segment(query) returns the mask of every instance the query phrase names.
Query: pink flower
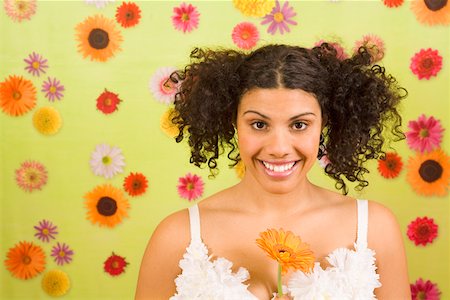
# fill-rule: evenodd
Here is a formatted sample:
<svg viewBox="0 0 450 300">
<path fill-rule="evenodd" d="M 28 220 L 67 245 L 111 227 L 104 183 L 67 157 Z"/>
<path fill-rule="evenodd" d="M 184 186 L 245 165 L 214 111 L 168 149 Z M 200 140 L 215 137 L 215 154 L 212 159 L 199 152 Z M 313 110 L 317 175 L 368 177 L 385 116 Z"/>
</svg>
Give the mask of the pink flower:
<svg viewBox="0 0 450 300">
<path fill-rule="evenodd" d="M 292 19 L 296 14 L 291 6 L 290 7 L 288 1 L 284 2 L 282 9 L 278 0 L 277 0 L 275 6 L 272 10 L 271 13 L 266 15 L 261 23 L 263 25 L 270 23 L 269 28 L 268 26 L 267 32 L 274 35 L 278 29 L 282 35 L 285 31 L 290 33 L 290 30 L 287 24 L 296 25 L 298 23 L 292 20 Z"/>
<path fill-rule="evenodd" d="M 169 104 L 173 103 L 175 99 L 175 95 L 178 91 L 179 84 L 175 84 L 170 80 L 168 80 L 170 76 L 176 69 L 175 67 L 162 67 L 157 69 L 155 73 L 150 80 L 149 84 L 149 88 L 152 93 L 156 99 L 160 102 L 165 104 Z"/>
<path fill-rule="evenodd" d="M 410 130 L 406 132 L 406 136 L 407 142 L 409 146 L 412 150 L 420 151 L 421 153 L 426 152 L 432 151 L 434 149 L 439 147 L 442 139 L 444 129 L 442 127 L 439 120 L 437 120 L 432 116 L 428 118 L 423 114 L 415 121 L 410 121 L 408 125 Z"/>
<path fill-rule="evenodd" d="M 363 35 L 362 39 L 355 42 L 354 53 L 357 53 L 360 47 L 366 47 L 369 53 L 371 54 L 372 58 L 371 62 L 374 63 L 379 61 L 384 57 L 385 49 L 383 40 L 378 36 L 373 34 L 369 34 L 364 36 Z"/>
<path fill-rule="evenodd" d="M 322 40 L 320 40 L 314 44 L 316 45 L 314 46 L 320 46 L 324 43 L 326 43 L 331 46 L 336 50 L 336 56 L 339 60 L 343 60 L 348 58 L 348 55 L 345 50 L 340 44 L 339 42 L 334 42 Z"/>
<path fill-rule="evenodd" d="M 44 165 L 36 161 L 26 161 L 21 164 L 20 168 L 15 171 L 16 181 L 19 187 L 26 191 L 31 192 L 34 190 L 38 189 L 40 190 L 47 182 L 48 174 L 47 176 L 47 171 Z"/>
<path fill-rule="evenodd" d="M 40 76 L 40 72 L 45 73 L 45 69 L 48 68 L 47 61 L 47 59 L 44 59 L 41 55 L 34 52 L 33 53 L 29 55 L 28 59 L 24 59 L 24 60 L 27 64 L 26 68 L 25 66 L 25 70 L 26 70 L 34 76 Z"/>
<path fill-rule="evenodd" d="M 204 188 L 204 184 L 202 178 L 194 174 L 189 173 L 184 177 L 180 177 L 178 181 L 179 183 L 177 187 L 179 195 L 183 198 L 189 200 L 189 201 L 194 200 L 202 196 Z"/>
<path fill-rule="evenodd" d="M 429 280 L 428 279 L 425 283 L 422 278 L 418 278 L 415 284 L 410 284 L 410 285 L 412 300 L 423 300 L 421 299 L 430 300 L 438 300 L 440 299 L 440 295 L 441 293 L 437 286 L 438 285 L 433 283 Z"/>
<path fill-rule="evenodd" d="M 48 77 L 48 80 L 43 83 L 41 91 L 45 93 L 45 97 L 49 99 L 49 100 L 54 102 L 55 98 L 60 101 L 63 96 L 62 92 L 66 89 L 64 87 L 60 82 L 60 81 L 55 78 L 51 79 L 52 78 Z"/>
<path fill-rule="evenodd" d="M 3 2 L 4 8 L 8 16 L 14 21 L 20 22 L 26 19 L 26 20 L 30 20 L 31 18 L 36 12 L 37 1 L 35 0 L 20 1 L 14 0 L 4 0 Z"/>
<path fill-rule="evenodd" d="M 248 50 L 254 47 L 257 43 L 259 39 L 259 33 L 257 27 L 253 24 L 249 22 L 243 22 L 238 24 L 233 28 L 232 35 L 232 40 L 239 48 Z"/>
<path fill-rule="evenodd" d="M 72 260 L 72 256 L 74 253 L 69 247 L 69 246 L 64 243 L 61 245 L 58 241 L 57 245 L 52 248 L 51 256 L 53 256 L 55 261 L 58 265 L 62 265 L 66 263 L 70 263 Z"/>
<path fill-rule="evenodd" d="M 442 66 L 442 56 L 439 55 L 438 50 L 432 50 L 430 47 L 426 50 L 422 49 L 411 58 L 410 68 L 413 73 L 417 75 L 419 79 L 425 78 L 429 80 L 431 76 L 436 76 L 439 71 L 441 70 Z"/>
<path fill-rule="evenodd" d="M 56 230 L 58 226 L 54 226 L 51 222 L 44 219 L 45 220 L 43 220 L 39 222 L 39 226 L 34 226 L 34 227 L 37 231 L 38 232 L 34 235 L 39 239 L 44 242 L 49 242 L 51 238 L 52 239 L 55 239 L 54 235 L 58 233 Z"/>
<path fill-rule="evenodd" d="M 437 236 L 438 232 L 438 225 L 435 224 L 433 218 L 424 217 L 422 218 L 418 217 L 408 225 L 408 229 L 407 234 L 410 240 L 414 242 L 416 246 L 419 245 L 427 246 L 425 244 L 432 243 Z"/>
<path fill-rule="evenodd" d="M 174 27 L 178 30 L 182 30 L 184 33 L 189 32 L 198 27 L 199 19 L 200 14 L 198 12 L 196 7 L 190 4 L 183 3 L 178 7 L 173 8 L 174 15 L 172 16 L 172 20 Z"/>
</svg>

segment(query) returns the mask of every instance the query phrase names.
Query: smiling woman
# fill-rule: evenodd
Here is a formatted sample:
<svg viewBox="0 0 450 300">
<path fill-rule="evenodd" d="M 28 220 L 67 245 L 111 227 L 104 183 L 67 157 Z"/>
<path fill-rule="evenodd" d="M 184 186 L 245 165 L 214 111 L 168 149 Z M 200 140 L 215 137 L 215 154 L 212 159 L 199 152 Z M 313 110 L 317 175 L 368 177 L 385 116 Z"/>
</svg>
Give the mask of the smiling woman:
<svg viewBox="0 0 450 300">
<path fill-rule="evenodd" d="M 341 59 L 332 45 L 322 44 L 311 49 L 284 45 L 268 45 L 249 53 L 227 50 L 213 50 L 195 49 L 191 54 L 192 63 L 169 78 L 181 86 L 176 96 L 172 122 L 179 127 L 178 142 L 186 138 L 191 149 L 190 162 L 198 166 L 207 165 L 214 177 L 218 172 L 217 161 L 219 154 L 227 151 L 232 165 L 243 164 L 246 172 L 238 184 L 215 194 L 186 210 L 176 212 L 162 221 L 153 234 L 143 258 L 136 295 L 136 299 L 270 299 L 278 288 L 277 297 L 297 299 L 372 299 L 376 297 L 392 299 L 410 299 L 405 255 L 400 231 L 395 218 L 389 210 L 373 201 L 359 200 L 346 196 L 348 189 L 344 181 L 357 182 L 356 189 L 362 189 L 369 184 L 364 178 L 366 161 L 377 158 L 384 154 L 383 147 L 387 138 L 397 140 L 404 138 L 399 128 L 402 119 L 395 108 L 406 93 L 384 69 L 372 64 L 374 60 L 368 50 L 362 47 L 351 58 Z M 314 253 L 314 263 L 288 272 L 277 272 L 276 263 L 267 259 L 254 240 L 268 228 L 283 228 L 300 237 Z M 307 177 L 315 161 L 326 153 L 329 162 L 324 172 L 336 181 L 336 187 L 342 194 L 314 185 Z M 282 244 L 273 246 L 283 258 L 286 254 Z"/>
</svg>

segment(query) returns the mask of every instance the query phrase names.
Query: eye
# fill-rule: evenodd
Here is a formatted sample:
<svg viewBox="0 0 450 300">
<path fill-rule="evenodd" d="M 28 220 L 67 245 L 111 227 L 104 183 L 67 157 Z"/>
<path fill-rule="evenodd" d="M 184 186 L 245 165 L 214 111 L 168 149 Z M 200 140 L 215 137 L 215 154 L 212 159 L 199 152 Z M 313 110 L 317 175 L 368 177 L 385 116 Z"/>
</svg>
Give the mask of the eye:
<svg viewBox="0 0 450 300">
<path fill-rule="evenodd" d="M 298 130 L 302 130 L 306 129 L 307 125 L 306 123 L 302 122 L 296 122 L 294 123 L 293 124 L 293 129 Z"/>
<path fill-rule="evenodd" d="M 265 128 L 266 127 L 266 123 L 265 123 L 261 121 L 258 121 L 254 122 L 251 124 L 253 128 L 260 130 Z"/>
</svg>

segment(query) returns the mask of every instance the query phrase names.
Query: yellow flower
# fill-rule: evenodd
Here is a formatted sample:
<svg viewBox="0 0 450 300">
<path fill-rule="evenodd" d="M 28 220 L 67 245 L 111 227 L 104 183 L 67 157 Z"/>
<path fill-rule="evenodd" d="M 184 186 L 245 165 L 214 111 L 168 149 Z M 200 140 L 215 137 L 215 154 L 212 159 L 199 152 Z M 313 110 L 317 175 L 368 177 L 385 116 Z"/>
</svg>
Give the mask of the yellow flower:
<svg viewBox="0 0 450 300">
<path fill-rule="evenodd" d="M 450 182 L 450 157 L 444 153 L 442 149 L 437 149 L 428 153 L 419 153 L 415 156 L 409 158 L 407 180 L 415 191 L 420 194 L 427 196 L 437 195 L 438 196 L 444 196 L 448 193 L 448 189 Z"/>
<path fill-rule="evenodd" d="M 56 134 L 59 130 L 62 122 L 59 112 L 55 109 L 51 107 L 42 107 L 34 113 L 33 120 L 34 127 L 41 133 L 45 135 L 52 135 Z"/>
<path fill-rule="evenodd" d="M 239 160 L 239 161 L 234 167 L 237 177 L 241 179 L 244 177 L 246 169 L 244 164 L 242 160 Z"/>
<path fill-rule="evenodd" d="M 273 8 L 275 5 L 275 0 L 233 0 L 233 3 L 236 9 L 238 9 L 243 15 L 251 17 L 263 17 L 271 12 Z"/>
<path fill-rule="evenodd" d="M 284 275 L 290 267 L 295 270 L 300 270 L 303 272 L 309 272 L 312 267 L 313 267 L 315 258 L 313 253 L 310 249 L 308 244 L 302 242 L 301 239 L 290 231 L 285 232 L 282 228 L 278 230 L 272 229 L 268 229 L 268 230 L 260 233 L 260 237 L 256 241 L 258 246 L 266 252 L 269 257 L 277 261 L 281 267 L 281 271 Z"/>
<path fill-rule="evenodd" d="M 178 128 L 172 121 L 173 115 L 174 117 L 175 110 L 174 108 L 170 108 L 161 116 L 160 121 L 160 129 L 167 135 L 172 138 L 176 137 L 179 133 L 179 129 Z"/>
<path fill-rule="evenodd" d="M 60 270 L 51 270 L 44 275 L 41 282 L 42 289 L 51 296 L 61 296 L 66 294 L 70 287 L 70 281 L 68 275 L 64 272 Z"/>
</svg>

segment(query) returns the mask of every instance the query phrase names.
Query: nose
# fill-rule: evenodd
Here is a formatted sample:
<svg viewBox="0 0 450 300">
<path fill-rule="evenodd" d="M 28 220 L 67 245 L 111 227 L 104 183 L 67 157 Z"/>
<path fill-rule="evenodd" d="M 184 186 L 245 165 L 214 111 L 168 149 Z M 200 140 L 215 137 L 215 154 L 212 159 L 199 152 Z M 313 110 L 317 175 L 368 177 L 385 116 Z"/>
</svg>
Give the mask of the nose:
<svg viewBox="0 0 450 300">
<path fill-rule="evenodd" d="M 274 158 L 283 158 L 289 155 L 292 148 L 290 135 L 288 131 L 282 130 L 273 130 L 268 137 L 266 145 L 266 150 L 269 155 Z"/>
</svg>

